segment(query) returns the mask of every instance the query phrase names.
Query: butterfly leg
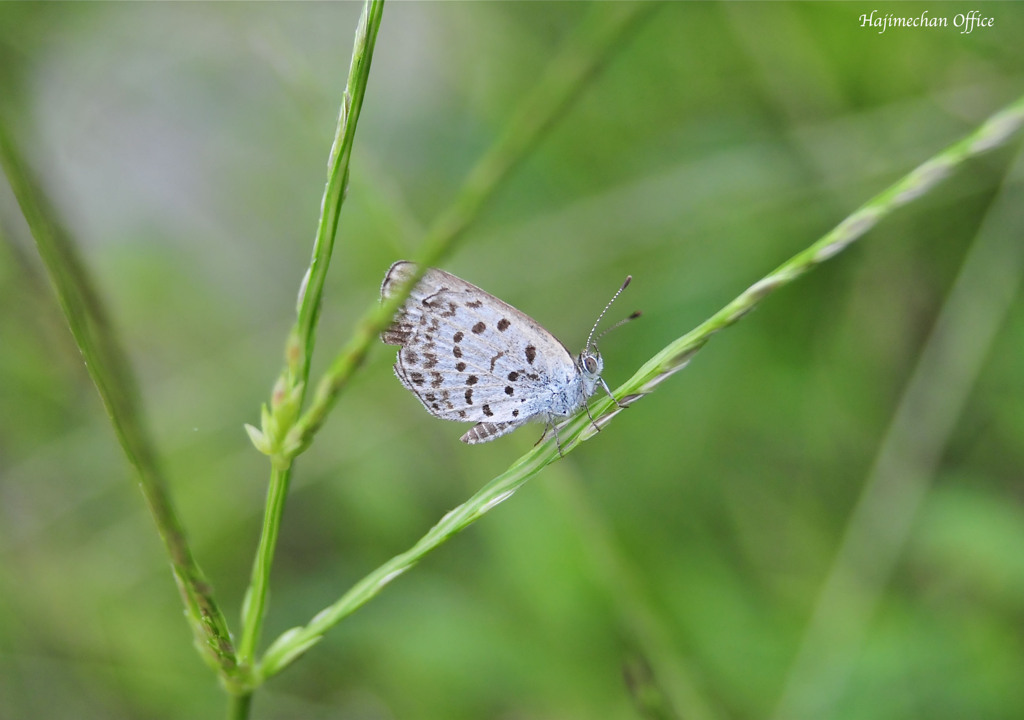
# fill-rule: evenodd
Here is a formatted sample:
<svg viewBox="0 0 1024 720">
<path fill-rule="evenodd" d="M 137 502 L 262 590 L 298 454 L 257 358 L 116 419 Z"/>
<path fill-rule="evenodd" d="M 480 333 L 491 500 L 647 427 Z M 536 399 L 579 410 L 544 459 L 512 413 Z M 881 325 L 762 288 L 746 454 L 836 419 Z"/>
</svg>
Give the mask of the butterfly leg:
<svg viewBox="0 0 1024 720">
<path fill-rule="evenodd" d="M 600 432 L 601 428 L 597 425 L 589 409 L 589 405 L 585 404 L 584 406 L 589 419 L 591 423 L 595 430 L 595 431 Z"/>
<path fill-rule="evenodd" d="M 564 457 L 558 434 L 558 425 L 554 418 L 550 418 L 549 420 L 555 439 L 556 445 L 560 458 Z"/>
<path fill-rule="evenodd" d="M 548 430 L 550 429 L 555 439 L 557 449 L 560 457 L 564 457 L 558 434 L 558 430 L 557 423 L 553 416 L 548 416 L 544 432 L 542 434 L 535 444 L 535 446 L 539 445 L 548 435 Z"/>
<path fill-rule="evenodd" d="M 629 406 L 622 404 L 616 399 L 603 379 L 599 377 L 598 380 L 605 391 L 608 395 L 618 407 L 623 409 Z M 596 423 L 589 409 L 589 405 L 585 403 L 584 407 L 591 423 L 595 430 L 595 431 L 600 432 L 601 428 Z"/>
<path fill-rule="evenodd" d="M 629 407 L 620 403 L 615 397 L 604 380 L 600 377 L 597 378 L 603 388 L 607 394 L 619 408 L 624 408 Z"/>
</svg>

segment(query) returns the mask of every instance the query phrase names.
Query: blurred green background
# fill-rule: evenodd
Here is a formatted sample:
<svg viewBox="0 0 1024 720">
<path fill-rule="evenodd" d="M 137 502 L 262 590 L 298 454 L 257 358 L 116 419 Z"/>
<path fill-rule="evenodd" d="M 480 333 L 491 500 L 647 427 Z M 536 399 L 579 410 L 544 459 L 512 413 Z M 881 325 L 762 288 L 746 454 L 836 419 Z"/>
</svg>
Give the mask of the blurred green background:
<svg viewBox="0 0 1024 720">
<path fill-rule="evenodd" d="M 945 363 L 976 352 L 982 361 L 924 479 L 920 503 L 899 496 L 870 516 L 873 544 L 859 546 L 864 566 L 823 611 L 817 600 L 933 325 L 980 230 L 1024 242 L 1021 226 L 991 212 L 1001 202 L 1023 207 L 1020 183 L 1003 185 L 1019 142 L 961 166 L 948 182 L 883 222 L 854 247 L 775 296 L 700 352 L 689 367 L 394 584 L 256 695 L 253 718 L 888 718 L 1024 718 L 1024 302 L 1004 293 L 993 341 L 947 348 Z M 0 110 L 81 248 L 129 350 L 190 540 L 234 627 L 258 534 L 269 468 L 244 435 L 276 376 L 316 225 L 330 144 L 360 8 L 359 4 L 6 4 L 0 5 Z M 954 17 L 970 4 L 663 4 L 638 27 L 483 214 L 445 267 L 531 314 L 575 351 L 604 303 L 628 272 L 635 280 L 611 316 L 640 307 L 645 316 L 602 341 L 608 383 L 614 388 L 647 359 L 896 179 L 972 129 L 1024 89 L 1024 4 L 979 4 L 991 29 L 862 29 L 860 13 Z M 0 206 L 0 718 L 188 718 L 221 716 L 225 697 L 195 653 L 158 537 L 51 292 L 16 204 L 4 185 Z M 315 376 L 342 344 L 393 260 L 412 255 L 424 229 L 450 203 L 470 167 L 494 141 L 571 31 L 601 5 L 497 3 L 395 3 L 386 6 L 353 158 L 352 178 L 322 313 Z M 394 348 L 377 347 L 297 470 L 276 559 L 265 639 L 306 621 L 371 569 L 401 550 L 536 442 L 539 425 L 481 447 L 457 442 L 465 427 L 432 419 L 391 374 Z M 982 282 L 965 301 L 985 307 L 994 288 Z M 949 388 L 937 381 L 924 394 L 942 401 Z M 816 611 L 825 623 L 807 635 Z"/>
</svg>

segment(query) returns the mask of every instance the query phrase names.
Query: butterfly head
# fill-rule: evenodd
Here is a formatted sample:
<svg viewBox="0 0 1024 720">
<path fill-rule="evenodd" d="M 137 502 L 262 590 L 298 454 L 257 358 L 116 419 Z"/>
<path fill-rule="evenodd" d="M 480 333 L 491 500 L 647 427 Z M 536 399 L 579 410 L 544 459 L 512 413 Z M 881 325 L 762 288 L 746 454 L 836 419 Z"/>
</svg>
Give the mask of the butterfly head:
<svg viewBox="0 0 1024 720">
<path fill-rule="evenodd" d="M 578 364 L 582 377 L 587 398 L 593 393 L 599 382 L 607 388 L 601 377 L 604 365 L 603 360 L 597 347 L 596 340 L 612 329 L 625 322 L 639 316 L 639 312 L 634 313 L 626 319 L 607 329 L 596 338 L 594 336 L 598 325 L 612 304 L 629 284 L 632 276 L 627 276 L 626 280 L 607 304 L 598 317 L 588 336 L 586 344 L 578 359 Z"/>
<path fill-rule="evenodd" d="M 592 395 L 601 379 L 600 377 L 604 367 L 602 358 L 596 346 L 593 344 L 579 354 L 577 362 L 583 382 L 584 389 L 587 397 Z"/>
<path fill-rule="evenodd" d="M 593 345 L 579 354 L 579 366 L 585 378 L 589 379 L 599 377 L 603 369 L 603 360 L 596 346 Z"/>
</svg>

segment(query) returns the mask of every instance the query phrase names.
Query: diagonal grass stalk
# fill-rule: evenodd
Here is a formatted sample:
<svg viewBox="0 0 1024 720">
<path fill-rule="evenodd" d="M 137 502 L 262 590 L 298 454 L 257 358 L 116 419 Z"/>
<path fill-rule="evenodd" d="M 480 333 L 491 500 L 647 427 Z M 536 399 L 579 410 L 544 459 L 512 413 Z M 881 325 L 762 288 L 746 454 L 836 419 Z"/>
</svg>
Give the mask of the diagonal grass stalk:
<svg viewBox="0 0 1024 720">
<path fill-rule="evenodd" d="M 997 113 L 971 134 L 933 157 L 860 207 L 830 232 L 753 285 L 695 329 L 668 344 L 613 393 L 622 405 L 631 405 L 687 365 L 690 359 L 714 334 L 738 321 L 771 294 L 842 251 L 894 210 L 922 196 L 969 158 L 1003 143 L 1024 125 L 1024 97 Z M 313 617 L 307 625 L 287 630 L 272 643 L 263 656 L 256 671 L 260 681 L 281 671 L 316 643 L 335 625 L 382 591 L 389 583 L 412 568 L 418 561 L 510 497 L 545 466 L 561 457 L 551 440 L 539 443 L 465 502 L 449 512 L 414 545 L 368 574 L 334 603 Z M 591 407 L 594 423 L 583 413 L 565 423 L 559 431 L 563 457 L 596 434 L 598 428 L 606 426 L 623 408 L 604 396 Z"/>
<path fill-rule="evenodd" d="M 983 222 L 921 352 L 879 448 L 874 464 L 849 518 L 838 549 L 813 608 L 773 717 L 780 719 L 833 717 L 837 700 L 842 698 L 870 625 L 888 583 L 907 544 L 941 456 L 976 379 L 1024 280 L 1024 215 L 1019 196 L 1024 183 L 1024 154 L 1019 154 Z"/>
<path fill-rule="evenodd" d="M 185 605 L 195 644 L 202 658 L 218 672 L 221 682 L 230 689 L 244 684 L 225 617 L 191 551 L 182 525 L 167 490 L 167 482 L 147 426 L 133 371 L 114 329 L 102 300 L 71 236 L 7 134 L 7 129 L 0 124 L 0 161 L 31 232 L 73 336 L 111 422 L 118 441 L 132 467 L 170 560 L 175 581 Z"/>
</svg>

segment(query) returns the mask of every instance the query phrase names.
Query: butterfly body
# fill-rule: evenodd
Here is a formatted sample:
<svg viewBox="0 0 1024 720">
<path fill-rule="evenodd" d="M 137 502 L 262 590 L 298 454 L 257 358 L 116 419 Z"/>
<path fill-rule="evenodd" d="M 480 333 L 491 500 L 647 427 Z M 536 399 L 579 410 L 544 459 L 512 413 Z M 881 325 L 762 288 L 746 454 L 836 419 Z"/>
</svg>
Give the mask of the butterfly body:
<svg viewBox="0 0 1024 720">
<path fill-rule="evenodd" d="M 553 426 L 555 419 L 571 416 L 584 407 L 601 381 L 603 363 L 595 347 L 575 356 L 558 340 L 529 316 L 472 284 L 441 270 L 429 268 L 396 314 L 393 324 L 381 334 L 385 343 L 400 346 L 394 370 L 401 383 L 417 397 L 431 415 L 449 420 L 477 423 L 460 440 L 473 444 L 493 440 L 528 422 L 537 420 Z M 388 298 L 416 272 L 415 264 L 402 260 L 390 266 L 381 288 L 382 299 Z"/>
</svg>

